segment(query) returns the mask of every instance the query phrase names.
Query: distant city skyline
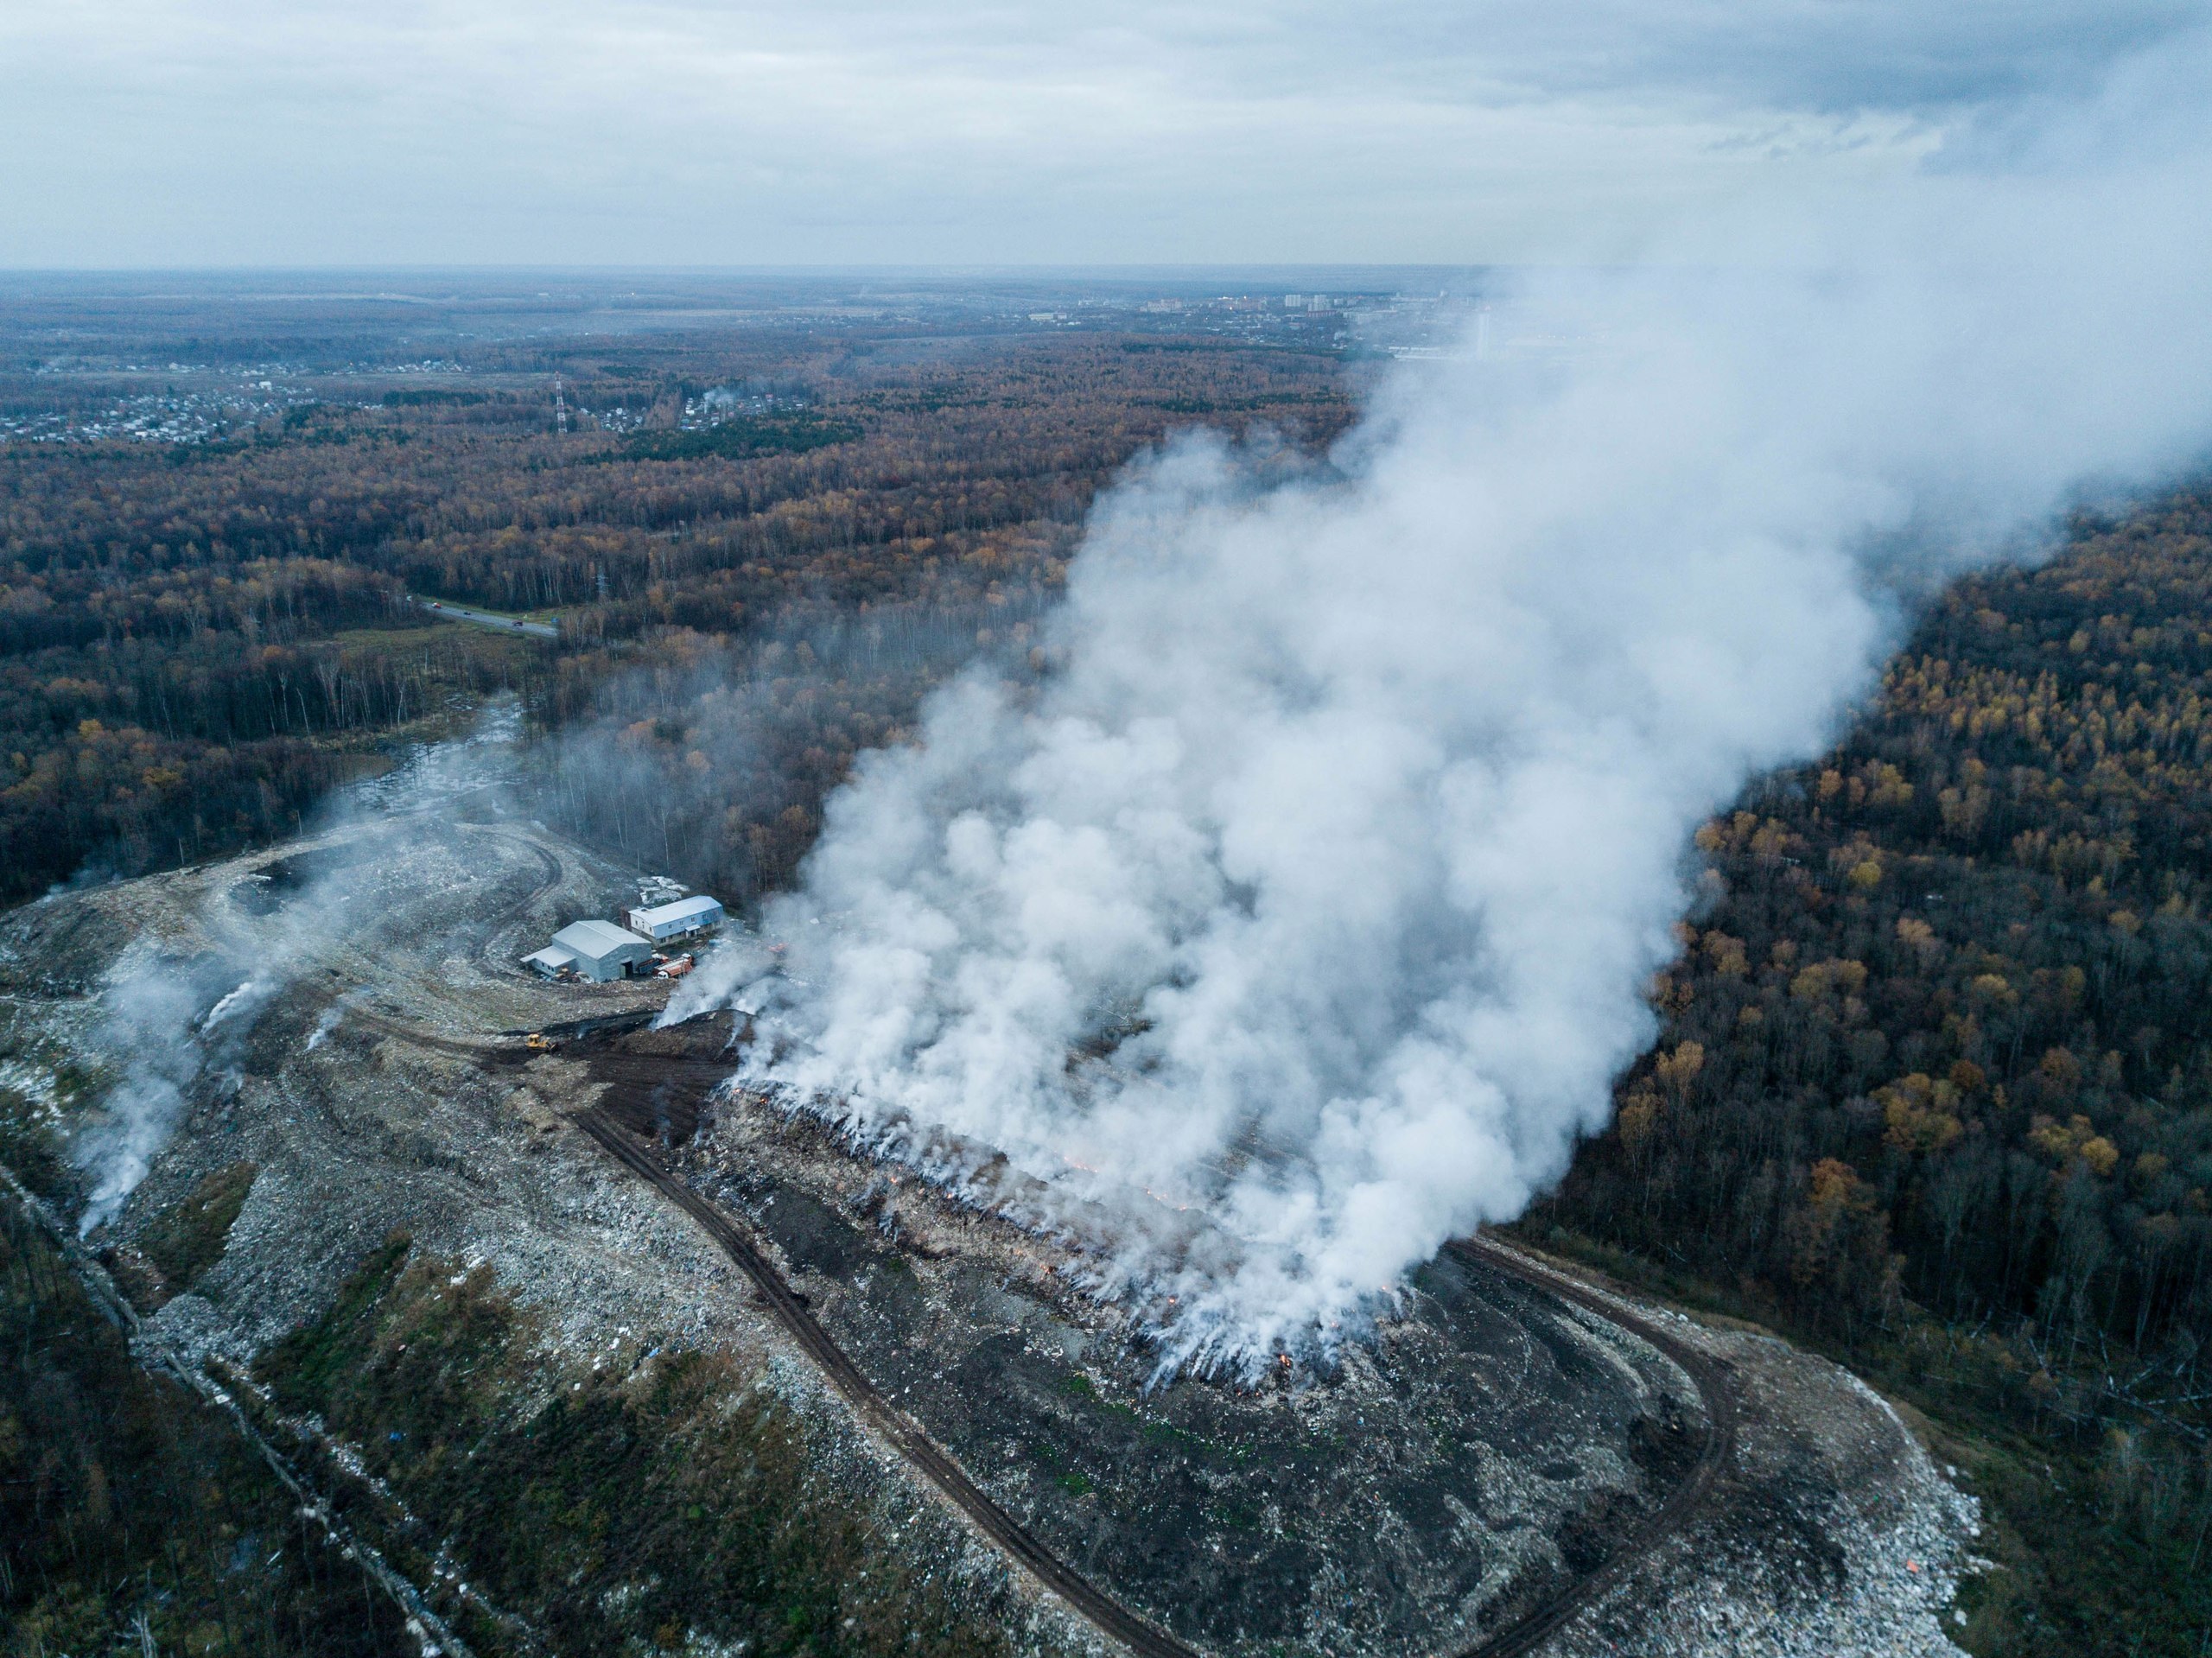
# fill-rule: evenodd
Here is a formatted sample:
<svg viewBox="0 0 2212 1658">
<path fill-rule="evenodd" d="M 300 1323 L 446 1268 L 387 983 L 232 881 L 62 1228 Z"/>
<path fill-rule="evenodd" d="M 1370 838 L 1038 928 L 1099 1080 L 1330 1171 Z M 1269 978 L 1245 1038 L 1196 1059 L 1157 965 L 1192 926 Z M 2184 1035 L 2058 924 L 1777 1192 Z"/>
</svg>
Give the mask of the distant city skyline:
<svg viewBox="0 0 2212 1658">
<path fill-rule="evenodd" d="M 1874 196 L 1942 196 L 1958 173 L 2017 163 L 2048 111 L 2090 98 L 2114 67 L 2175 50 L 2207 21 L 2205 7 L 2152 0 L 1929 9 L 1891 0 L 1578 7 L 1399 0 L 1348 10 L 1300 0 L 1240 7 L 960 8 L 829 3 L 799 10 L 744 4 L 413 0 L 373 10 L 266 0 L 95 0 L 1 15 L 0 265 L 21 268 L 501 265 L 1468 264 L 1788 257 L 1798 228 Z"/>
</svg>

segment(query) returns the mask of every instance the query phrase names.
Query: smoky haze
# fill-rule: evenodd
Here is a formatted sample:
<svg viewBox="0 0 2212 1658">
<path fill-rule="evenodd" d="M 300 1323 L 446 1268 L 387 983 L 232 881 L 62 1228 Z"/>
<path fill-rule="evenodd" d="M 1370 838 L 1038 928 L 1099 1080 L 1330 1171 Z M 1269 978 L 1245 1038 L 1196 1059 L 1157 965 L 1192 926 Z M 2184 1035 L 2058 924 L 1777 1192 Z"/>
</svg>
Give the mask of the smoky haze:
<svg viewBox="0 0 2212 1658">
<path fill-rule="evenodd" d="M 134 941 L 105 973 L 88 1047 L 109 1083 L 67 1148 L 87 1187 L 78 1228 L 87 1236 L 112 1220 L 146 1178 L 182 1120 L 194 1109 L 226 1101 L 242 1084 L 258 1019 L 340 944 L 367 938 L 389 920 L 391 880 L 406 881 L 403 860 L 426 818 L 444 819 L 461 797 L 504 791 L 512 776 L 511 749 L 520 723 L 517 708 L 498 705 L 465 738 L 415 748 L 390 772 L 346 787 L 325 806 L 305 847 L 239 889 L 259 900 L 244 904 L 204 895 L 188 931 L 169 938 L 149 934 Z M 342 1016 L 345 999 L 328 1004 L 307 1046 L 319 1046 Z"/>
<path fill-rule="evenodd" d="M 1145 460 L 1097 507 L 1033 689 L 976 670 L 933 697 L 915 744 L 869 754 L 830 805 L 799 889 L 769 907 L 768 929 L 790 943 L 784 972 L 737 953 L 689 986 L 674 1013 L 728 1000 L 760 1011 L 741 1077 L 1089 1253 L 1094 1288 L 1129 1300 L 1160 1341 L 1163 1368 L 1243 1369 L 1355 1336 L 1446 1238 L 1518 1214 L 1608 1116 L 1611 1081 L 1655 1034 L 1642 992 L 1695 896 L 1690 835 L 1756 773 L 1819 753 L 1929 584 L 1979 562 L 2035 555 L 2083 492 L 2150 485 L 2201 459 L 2212 417 L 2202 52 L 2123 69 L 2100 99 L 2034 117 L 2032 135 L 1949 174 L 1941 209 L 1738 227 L 1802 251 L 1795 275 L 1546 280 L 1500 300 L 1496 349 L 1404 372 L 1319 468 L 1196 438 Z"/>
</svg>

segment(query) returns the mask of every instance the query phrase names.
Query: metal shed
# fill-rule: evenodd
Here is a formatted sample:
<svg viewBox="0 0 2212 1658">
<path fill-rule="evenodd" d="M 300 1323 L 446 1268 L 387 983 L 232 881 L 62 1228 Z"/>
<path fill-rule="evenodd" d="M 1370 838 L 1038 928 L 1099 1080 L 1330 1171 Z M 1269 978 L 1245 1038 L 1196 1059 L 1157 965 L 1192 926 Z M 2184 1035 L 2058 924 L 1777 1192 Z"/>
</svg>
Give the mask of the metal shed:
<svg viewBox="0 0 2212 1658">
<path fill-rule="evenodd" d="M 702 929 L 719 924 L 725 918 L 724 909 L 716 900 L 702 893 L 652 908 L 633 909 L 627 913 L 626 919 L 632 931 L 657 943 Z"/>
<path fill-rule="evenodd" d="M 573 923 L 555 934 L 550 947 L 530 959 L 533 965 L 558 951 L 571 958 L 567 963 L 556 963 L 551 970 L 557 973 L 560 965 L 571 965 L 582 977 L 601 982 L 624 977 L 629 967 L 648 962 L 654 952 L 648 940 L 605 920 L 588 919 Z"/>
<path fill-rule="evenodd" d="M 524 963 L 548 978 L 556 977 L 563 969 L 575 967 L 578 959 L 574 953 L 556 944 L 549 946 L 524 958 Z"/>
</svg>

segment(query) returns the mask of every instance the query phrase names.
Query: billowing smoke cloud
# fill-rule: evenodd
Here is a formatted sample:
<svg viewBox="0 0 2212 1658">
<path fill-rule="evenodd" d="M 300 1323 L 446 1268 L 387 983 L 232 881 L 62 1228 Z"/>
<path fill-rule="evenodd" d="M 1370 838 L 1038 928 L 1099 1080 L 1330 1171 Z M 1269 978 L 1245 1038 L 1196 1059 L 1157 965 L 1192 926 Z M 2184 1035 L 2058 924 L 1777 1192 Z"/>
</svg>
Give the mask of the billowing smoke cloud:
<svg viewBox="0 0 2212 1658">
<path fill-rule="evenodd" d="M 1270 481 L 1266 460 L 1198 439 L 1148 460 L 1100 505 L 1048 642 L 1055 666 L 1033 694 L 979 670 L 935 697 L 918 745 L 871 755 L 832 804 L 801 890 L 771 909 L 788 972 L 753 980 L 736 959 L 683 1004 L 736 995 L 765 1010 L 744 1077 L 1096 1252 L 1100 1289 L 1136 1299 L 1173 1364 L 1249 1366 L 1276 1350 L 1340 1339 L 1446 1237 L 1520 1211 L 1607 1116 L 1610 1082 L 1655 1034 L 1641 992 L 1692 897 L 1688 838 L 1755 772 L 1819 753 L 1927 583 L 1967 563 L 2044 545 L 2056 511 L 2099 480 L 2151 481 L 2199 458 L 2212 419 L 2212 252 L 2202 148 L 2135 154 L 2103 105 L 2069 118 L 2099 144 L 2040 141 L 2036 169 L 1951 177 L 1940 210 L 1789 230 L 1799 274 L 1547 283 L 1502 308 L 1573 349 L 1463 359 L 1397 380 L 1325 468 Z"/>
</svg>

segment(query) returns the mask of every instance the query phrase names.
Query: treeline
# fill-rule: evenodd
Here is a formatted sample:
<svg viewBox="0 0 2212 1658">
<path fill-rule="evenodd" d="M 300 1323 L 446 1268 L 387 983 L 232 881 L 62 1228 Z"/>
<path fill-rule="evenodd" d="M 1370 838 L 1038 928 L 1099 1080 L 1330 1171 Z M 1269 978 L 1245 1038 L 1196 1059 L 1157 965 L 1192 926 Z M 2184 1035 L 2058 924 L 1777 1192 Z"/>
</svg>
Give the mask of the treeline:
<svg viewBox="0 0 2212 1658">
<path fill-rule="evenodd" d="M 787 883 L 819 828 L 821 804 L 863 750 L 902 737 L 924 694 L 971 657 L 1023 674 L 1039 619 L 1058 596 L 1092 497 L 1119 466 L 1201 403 L 1217 423 L 1260 423 L 1325 438 L 1350 417 L 1346 391 L 1328 359 L 1236 348 L 1133 352 L 1112 340 L 1014 341 L 971 363 L 881 365 L 857 355 L 813 384 L 819 404 L 865 434 L 854 443 L 740 468 L 667 465 L 654 501 L 687 527 L 645 547 L 647 581 L 567 613 L 575 647 L 539 689 L 538 725 L 566 734 L 554 752 L 553 816 L 586 837 L 741 901 Z M 537 556 L 584 572 L 605 572 L 621 542 L 606 530 L 589 537 L 549 530 Z"/>
<path fill-rule="evenodd" d="M 1582 1150 L 1564 1187 L 1533 1217 L 1730 1290 L 1749 1305 L 1960 1409 L 2088 1457 L 2085 1492 L 2152 1553 L 2133 1565 L 2177 1622 L 2133 1629 L 2141 1650 L 2182 1650 L 2212 1610 L 2199 1576 L 2195 1614 L 2179 1612 L 2212 1525 L 2207 1342 L 2212 1317 L 2212 499 L 2190 495 L 2119 525 L 2091 525 L 2050 566 L 1971 579 L 1953 589 L 1889 669 L 1878 702 L 1821 764 L 1768 779 L 1698 836 L 1710 899 L 1653 992 L 1664 1034 L 1620 1086 L 1616 1128 Z"/>
<path fill-rule="evenodd" d="M 550 403 L 518 424 L 505 403 L 301 410 L 287 419 L 288 441 L 238 445 L 203 457 L 130 446 L 0 446 L 0 574 L 22 607 L 64 608 L 84 588 L 145 580 L 156 569 L 302 556 L 340 559 L 424 593 L 498 607 L 590 607 L 579 632 L 615 638 L 678 619 L 663 610 L 671 593 L 716 575 L 722 610 L 800 595 L 860 599 L 963 583 L 971 561 L 995 576 L 1009 534 L 1077 522 L 1099 483 L 1139 448 L 1202 411 L 1216 425 L 1273 424 L 1318 437 L 1341 429 L 1351 410 L 1333 359 L 1267 350 L 1125 353 L 1110 339 L 995 340 L 930 356 L 799 349 L 772 359 L 725 346 L 728 370 L 807 383 L 812 407 L 798 420 L 812 445 L 804 452 L 679 458 L 692 439 L 665 430 L 645 441 L 651 460 L 628 456 L 632 441 L 602 431 L 552 432 Z M 665 403 L 661 376 L 595 378 L 588 361 L 571 365 L 570 397 Z M 713 383 L 712 344 L 677 360 L 688 383 Z M 345 434 L 407 436 L 401 445 L 306 441 Z M 761 422 L 738 422 L 755 448 Z"/>
<path fill-rule="evenodd" d="M 226 854 L 292 833 L 332 788 L 380 761 L 374 746 L 381 736 L 503 689 L 528 689 L 543 654 L 526 642 L 448 626 L 287 643 L 250 643 L 244 632 L 209 628 L 174 645 L 144 638 L 0 659 L 0 899 L 29 895 L 85 871 L 129 875 Z"/>
<path fill-rule="evenodd" d="M 1624 1238 L 1761 1273 L 1780 1293 L 1849 1328 L 1899 1291 L 1956 1318 L 2023 1318 L 2069 1350 L 2104 1338 L 2140 1348 L 2212 1330 L 2212 506 L 2190 499 L 2151 519 L 2091 535 L 2050 567 L 1961 584 L 1888 671 L 1880 703 L 1823 765 L 1770 779 L 1736 813 L 1700 833 L 1717 898 L 1656 992 L 1667 1038 L 1623 1087 L 1621 1125 L 1560 1198 L 1579 1214 L 1610 1213 Z"/>
<path fill-rule="evenodd" d="M 542 721 L 561 734 L 539 751 L 546 769 L 543 810 L 566 829 L 624 856 L 742 903 L 790 884 L 820 829 L 822 805 L 863 751 L 904 740 L 924 695 L 973 660 L 1018 675 L 1032 670 L 1027 654 L 1047 594 L 1028 588 L 1014 598 L 995 588 L 974 606 L 791 607 L 774 631 L 733 639 L 677 629 L 655 636 L 649 663 L 596 651 L 569 656 L 543 685 Z"/>
<path fill-rule="evenodd" d="M 849 352 L 812 366 L 814 429 L 856 431 L 851 441 L 734 462 L 720 457 L 621 461 L 629 441 L 593 432 L 546 445 L 546 469 L 530 475 L 527 496 L 490 512 L 461 512 L 449 501 L 393 543 L 385 563 L 414 588 L 501 607 L 576 606 L 573 627 L 584 638 L 629 638 L 658 625 L 725 631 L 793 600 L 969 602 L 997 581 L 1049 577 L 1098 487 L 1140 448 L 1191 422 L 1194 401 L 1217 425 L 1281 425 L 1318 438 L 1340 429 L 1351 410 L 1333 360 L 1266 351 L 1128 353 L 1109 340 L 1022 340 L 923 365 Z M 677 452 L 684 440 L 676 434 L 649 439 L 649 453 Z"/>
<path fill-rule="evenodd" d="M 828 343 L 797 334 L 720 334 L 621 345 L 574 341 L 532 371 L 562 372 L 578 429 L 556 432 L 549 390 L 404 388 L 373 407 L 334 403 L 296 408 L 251 441 L 201 447 L 0 444 L 0 900 L 34 893 L 87 866 L 130 873 L 217 854 L 289 831 L 377 738 L 492 690 L 523 692 L 541 731 L 616 720 L 629 735 L 601 747 L 643 800 L 568 791 L 570 823 L 736 895 L 783 880 L 811 836 L 821 794 L 952 664 L 1024 627 L 1053 596 L 1095 490 L 1138 448 L 1203 408 L 1216 423 L 1260 422 L 1325 436 L 1350 416 L 1332 359 L 1263 349 L 1130 352 L 1098 337 Z M 426 629 L 408 594 L 560 614 L 560 649 L 447 626 Z M 725 384 L 772 384 L 806 405 L 690 434 L 675 429 L 686 397 Z M 583 410 L 643 410 L 649 428 L 629 436 L 586 425 Z M 726 768 L 729 799 L 715 801 L 690 759 Z"/>
</svg>

